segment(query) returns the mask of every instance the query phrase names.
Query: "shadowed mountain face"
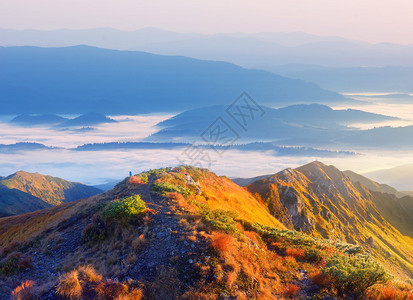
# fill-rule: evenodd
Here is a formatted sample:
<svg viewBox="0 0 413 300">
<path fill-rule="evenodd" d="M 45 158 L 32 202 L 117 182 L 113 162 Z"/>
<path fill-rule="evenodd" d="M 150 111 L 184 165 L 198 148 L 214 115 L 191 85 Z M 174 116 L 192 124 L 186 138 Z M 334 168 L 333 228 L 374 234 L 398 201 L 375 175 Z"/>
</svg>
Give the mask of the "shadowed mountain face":
<svg viewBox="0 0 413 300">
<path fill-rule="evenodd" d="M 52 205 L 30 194 L 21 191 L 16 189 L 11 189 L 4 186 L 0 184 L 0 217 L 4 217 L 14 215 L 18 215 L 47 208 L 52 206 Z"/>
<path fill-rule="evenodd" d="M 292 80 L 266 71 L 248 70 L 229 63 L 213 61 L 205 61 L 182 57 L 163 56 L 140 52 L 108 50 L 84 46 L 63 48 L 46 48 L 20 47 L 0 48 L 0 63 L 2 67 L 0 71 L 0 85 L 2 113 L 85 113 L 91 111 L 109 114 L 132 114 L 154 112 L 175 112 L 208 105 L 229 104 L 245 90 L 261 103 L 271 105 L 282 103 L 337 102 L 349 100 L 339 94 L 324 90 L 313 84 L 298 80 Z"/>
<path fill-rule="evenodd" d="M 89 197 L 97 194 L 101 192 L 99 189 L 81 184 L 67 181 L 59 178 L 43 175 L 36 173 L 29 173 L 20 171 L 0 180 L 0 213 L 4 216 L 8 215 L 21 214 L 34 211 L 48 207 Z"/>
<path fill-rule="evenodd" d="M 402 207 L 407 208 L 393 195 L 370 191 L 359 182 L 353 183 L 348 177 L 333 166 L 327 166 L 319 162 L 314 162 L 296 169 L 287 169 L 270 177 L 252 183 L 247 186 L 248 190 L 266 204 L 275 217 L 288 227 L 308 233 L 330 238 L 334 238 L 362 245 L 368 249 L 384 262 L 391 257 L 397 268 L 401 268 L 409 274 L 413 274 L 413 246 L 411 242 L 413 237 L 413 230 L 411 222 L 411 215 L 413 211 L 404 212 Z M 390 203 L 396 204 L 392 209 Z M 408 236 L 403 236 L 400 232 Z"/>
</svg>

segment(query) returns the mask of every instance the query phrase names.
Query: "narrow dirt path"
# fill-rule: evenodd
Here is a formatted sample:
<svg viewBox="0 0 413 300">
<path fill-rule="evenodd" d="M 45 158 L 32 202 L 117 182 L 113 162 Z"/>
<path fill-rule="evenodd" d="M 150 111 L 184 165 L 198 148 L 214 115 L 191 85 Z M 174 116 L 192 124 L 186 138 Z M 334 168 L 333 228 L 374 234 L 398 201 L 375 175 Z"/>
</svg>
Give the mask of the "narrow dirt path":
<svg viewBox="0 0 413 300">
<path fill-rule="evenodd" d="M 170 269 L 180 270 L 181 276 L 189 283 L 194 275 L 194 264 L 197 258 L 202 251 L 204 244 L 198 241 L 194 242 L 188 240 L 182 237 L 188 234 L 187 230 L 183 226 L 179 224 L 178 219 L 172 209 L 174 203 L 169 199 L 151 191 L 151 187 L 155 178 L 150 176 L 147 184 L 140 194 L 142 200 L 146 202 L 147 207 L 157 212 L 152 217 L 152 221 L 149 225 L 147 237 L 147 245 L 137 253 L 137 261 L 133 267 L 129 272 L 130 277 L 137 280 L 148 281 L 154 280 L 158 276 L 160 272 Z M 138 230 L 143 230 L 143 228 L 138 228 Z"/>
</svg>

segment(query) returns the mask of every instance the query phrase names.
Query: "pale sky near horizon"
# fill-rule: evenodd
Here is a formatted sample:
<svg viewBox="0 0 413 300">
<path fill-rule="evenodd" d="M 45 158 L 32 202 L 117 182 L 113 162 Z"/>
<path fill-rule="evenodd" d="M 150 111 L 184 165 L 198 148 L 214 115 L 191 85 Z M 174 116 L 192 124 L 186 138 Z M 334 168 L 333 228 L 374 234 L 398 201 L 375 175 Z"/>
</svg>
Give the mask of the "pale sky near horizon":
<svg viewBox="0 0 413 300">
<path fill-rule="evenodd" d="M 0 28 L 21 29 L 41 29 L 46 30 L 67 28 L 74 29 L 109 27 L 125 30 L 134 30 L 150 26 L 180 32 L 217 33 L 252 32 L 290 32 L 299 31 L 319 35 L 332 35 L 361 40 L 373 43 L 388 42 L 403 44 L 413 44 L 413 0 L 407 0 L 311 0 L 255 0 L 140 0 L 35 0 L 0 0 Z"/>
</svg>

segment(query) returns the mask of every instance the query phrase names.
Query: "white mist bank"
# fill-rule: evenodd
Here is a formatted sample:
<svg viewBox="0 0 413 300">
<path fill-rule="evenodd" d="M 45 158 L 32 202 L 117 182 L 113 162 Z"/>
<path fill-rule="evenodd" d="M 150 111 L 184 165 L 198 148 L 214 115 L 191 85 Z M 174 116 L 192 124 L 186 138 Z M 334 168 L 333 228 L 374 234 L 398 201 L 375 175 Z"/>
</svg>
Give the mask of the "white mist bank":
<svg viewBox="0 0 413 300">
<path fill-rule="evenodd" d="M 179 159 L 184 161 L 183 149 L 167 150 L 146 150 L 101 151 L 43 150 L 10 154 L 0 154 L 0 175 L 5 176 L 20 170 L 45 174 L 60 177 L 68 180 L 81 182 L 89 184 L 100 184 L 105 182 L 109 179 L 121 179 L 128 176 L 129 172 L 138 173 L 145 170 L 169 166 L 172 167 L 180 164 Z M 213 162 L 210 166 L 205 162 L 202 167 L 208 167 L 219 175 L 225 175 L 232 178 L 237 177 L 251 177 L 276 173 L 286 168 L 294 168 L 318 159 L 326 164 L 333 165 L 342 170 L 349 169 L 359 173 L 365 173 L 409 163 L 413 164 L 413 157 L 409 151 L 388 152 L 382 151 L 364 153 L 360 155 L 324 158 L 308 156 L 309 157 L 275 156 L 270 152 L 252 152 L 229 150 L 221 157 L 211 150 L 207 150 Z"/>
<path fill-rule="evenodd" d="M 120 179 L 126 177 L 130 171 L 136 173 L 149 169 L 180 165 L 177 157 L 182 159 L 182 149 L 166 150 L 133 150 L 99 151 L 92 152 L 84 151 L 56 150 L 48 150 L 12 153 L 0 153 L 0 175 L 5 176 L 20 170 L 45 174 L 61 177 L 69 180 L 95 184 L 103 183 L 108 179 Z M 276 156 L 271 152 L 250 152 L 229 150 L 221 157 L 214 152 L 210 151 L 213 162 L 210 169 L 220 175 L 225 175 L 229 177 L 250 177 L 274 173 L 289 167 L 293 168 L 318 159 L 324 163 L 334 165 L 343 171 L 349 169 L 359 173 L 370 173 L 402 165 L 413 164 L 413 157 L 411 151 L 382 151 L 346 148 L 341 150 L 353 151 L 360 154 L 338 157 L 289 156 Z M 0 144 L 12 144 L 18 142 L 35 142 L 57 147 L 70 148 L 88 143 L 121 142 L 138 141 L 159 130 L 154 127 L 157 123 L 170 117 L 170 115 L 145 115 L 141 116 L 114 116 L 118 123 L 105 124 L 97 126 L 95 130 L 82 132 L 68 131 L 62 131 L 45 127 L 23 127 L 11 125 L 6 122 L 11 118 L 0 117 Z M 398 121 L 385 122 L 385 125 L 397 126 L 413 125 L 413 103 L 389 103 L 389 99 L 368 98 L 367 102 L 351 107 L 351 108 L 398 117 L 404 120 Z M 411 185 L 408 179 L 395 182 L 391 178 L 379 177 L 381 183 L 388 183 L 399 189 L 409 190 Z M 360 127 L 369 128 L 383 124 L 361 124 Z"/>
<path fill-rule="evenodd" d="M 114 123 L 101 124 L 97 126 L 91 126 L 93 130 L 82 131 L 53 129 L 53 128 L 45 126 L 26 127 L 14 125 L 4 121 L 0 123 L 0 144 L 12 144 L 18 142 L 35 142 L 50 146 L 66 148 L 71 148 L 88 143 L 123 142 L 138 141 L 159 130 L 153 126 L 160 122 L 171 117 L 173 115 L 143 115 L 141 116 L 110 116 L 118 122 Z"/>
</svg>

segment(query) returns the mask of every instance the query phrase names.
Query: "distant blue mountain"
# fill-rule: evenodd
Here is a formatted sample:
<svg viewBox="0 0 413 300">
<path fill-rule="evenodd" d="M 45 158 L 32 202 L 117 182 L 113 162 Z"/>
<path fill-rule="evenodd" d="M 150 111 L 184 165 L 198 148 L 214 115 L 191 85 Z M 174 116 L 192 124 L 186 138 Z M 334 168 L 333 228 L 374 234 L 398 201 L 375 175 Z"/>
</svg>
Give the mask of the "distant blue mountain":
<svg viewBox="0 0 413 300">
<path fill-rule="evenodd" d="M 178 56 L 163 56 L 140 52 L 110 50 L 84 46 L 61 48 L 9 47 L 0 47 L 0 102 L 2 114 L 40 113 L 57 113 L 61 114 L 95 112 L 106 114 L 133 114 L 155 112 L 174 112 L 212 105 L 228 105 L 245 90 L 261 104 L 272 106 L 293 103 L 334 103 L 351 100 L 337 93 L 324 90 L 314 84 L 298 80 L 292 80 L 266 71 L 250 70 L 225 62 L 200 60 Z"/>
<path fill-rule="evenodd" d="M 144 28 L 133 31 L 123 31 L 110 28 L 97 28 L 93 29 L 73 30 L 68 29 L 60 30 L 22 30 L 0 29 L 0 46 L 25 46 L 56 47 L 80 45 L 87 45 L 111 49 L 143 51 L 165 55 L 181 55 L 201 59 L 230 62 L 249 68 L 253 67 L 262 68 L 287 64 L 307 64 L 337 67 L 378 66 L 413 66 L 413 45 L 401 45 L 385 43 L 375 44 L 333 36 L 317 36 L 300 32 L 291 32 L 233 33 L 223 33 L 210 35 L 193 33 L 180 33 L 168 31 L 157 28 Z M 352 77 L 342 77 L 344 86 L 347 82 L 357 83 Z M 356 79 L 370 80 L 361 76 Z"/>
<path fill-rule="evenodd" d="M 46 125 L 62 123 L 68 119 L 53 114 L 35 115 L 26 114 L 22 114 L 12 119 L 10 122 L 13 123 L 21 125 Z"/>
<path fill-rule="evenodd" d="M 246 130 L 242 129 L 227 116 L 225 106 L 213 106 L 187 111 L 159 123 L 158 126 L 160 130 L 146 139 L 148 141 L 174 141 L 189 142 L 201 138 L 201 134 L 220 116 L 226 117 L 228 123 L 233 129 L 239 133 L 241 142 L 252 141 L 277 141 L 281 144 L 306 145 L 316 146 L 327 145 L 347 132 L 358 131 L 346 126 L 352 123 L 368 123 L 389 120 L 394 120 L 398 118 L 349 109 L 347 110 L 334 110 L 327 106 L 316 104 L 309 105 L 294 105 L 278 109 L 263 107 L 265 114 L 261 117 L 257 117 L 253 120 L 249 118 Z"/>
<path fill-rule="evenodd" d="M 105 115 L 97 113 L 93 113 L 91 112 L 72 119 L 67 120 L 56 126 L 59 127 L 70 127 L 89 126 L 107 123 L 114 123 L 118 122 L 114 120 L 105 116 Z"/>
<path fill-rule="evenodd" d="M 10 144 L 0 144 L 0 152 L 6 152 L 25 151 L 38 150 L 55 149 L 59 149 L 55 147 L 49 147 L 39 143 L 21 142 L 20 143 Z"/>
<path fill-rule="evenodd" d="M 316 83 L 324 88 L 331 89 L 335 91 L 360 92 L 372 91 L 373 92 L 396 92 L 413 93 L 413 85 L 412 81 L 413 75 L 413 67 L 406 64 L 399 64 L 403 66 L 367 67 L 359 67 L 333 68 L 318 66 L 314 66 L 295 64 L 290 65 L 272 66 L 267 64 L 262 67 L 263 69 L 274 72 L 278 74 L 292 78 L 300 79 Z M 409 95 L 394 95 L 394 98 L 404 97 L 409 98 Z M 412 56 L 413 48 L 410 46 L 410 56 Z"/>
<path fill-rule="evenodd" d="M 354 155 L 356 153 L 348 151 L 334 151 L 322 149 L 316 149 L 309 147 L 299 147 L 281 146 L 275 142 L 252 142 L 254 143 L 238 144 L 231 145 L 231 150 L 250 151 L 272 151 L 274 155 L 281 156 L 304 156 L 327 157 Z M 79 151 L 100 151 L 123 150 L 129 150 L 133 149 L 137 150 L 150 149 L 175 149 L 180 148 L 185 149 L 192 145 L 189 143 L 177 143 L 135 142 L 127 142 L 123 143 L 115 142 L 110 143 L 99 143 L 87 144 L 76 147 L 74 150 Z M 209 144 L 204 143 L 196 146 L 204 149 L 211 149 Z M 226 146 L 217 146 L 216 148 L 220 150 L 225 150 Z"/>
</svg>

